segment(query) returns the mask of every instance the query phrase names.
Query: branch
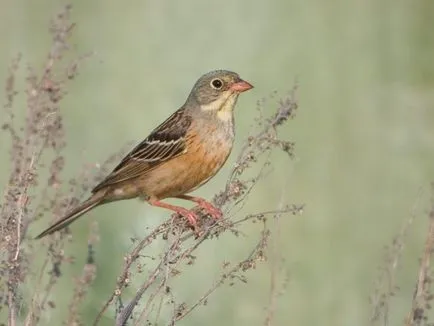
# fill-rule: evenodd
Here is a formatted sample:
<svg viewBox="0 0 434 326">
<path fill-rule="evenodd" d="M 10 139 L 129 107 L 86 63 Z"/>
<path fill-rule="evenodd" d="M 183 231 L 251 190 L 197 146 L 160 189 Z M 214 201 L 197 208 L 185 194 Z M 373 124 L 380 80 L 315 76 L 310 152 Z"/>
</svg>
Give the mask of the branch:
<svg viewBox="0 0 434 326">
<path fill-rule="evenodd" d="M 422 259 L 420 265 L 416 287 L 413 297 L 412 304 L 412 308 L 407 317 L 405 324 L 407 326 L 421 325 L 424 320 L 425 312 L 424 310 L 428 300 L 429 288 L 431 282 L 429 274 L 430 260 L 434 247 L 434 200 L 429 215 L 429 223 L 427 237 L 426 235 L 425 247 Z"/>
<path fill-rule="evenodd" d="M 261 111 L 256 123 L 262 127 L 256 129 L 255 133 L 249 136 L 239 155 L 224 190 L 214 197 L 214 202 L 225 212 L 225 218 L 216 222 L 197 207 L 193 209 L 202 217 L 198 222 L 198 227 L 202 231 L 199 237 L 194 234 L 184 220 L 175 215 L 155 228 L 150 234 L 138 242 L 132 252 L 125 257 L 124 268 L 116 283 L 115 289 L 106 301 L 96 317 L 93 325 L 98 325 L 109 306 L 116 301 L 120 302 L 126 288 L 131 284 L 134 275 L 131 269 L 137 264 L 141 269 L 146 265 L 138 262 L 139 258 L 145 256 L 141 253 L 151 246 L 158 237 L 169 244 L 151 269 L 147 273 L 147 278 L 143 280 L 133 296 L 125 306 L 121 306 L 116 318 L 116 326 L 124 325 L 132 318 L 135 309 L 147 293 L 144 303 L 139 305 L 143 307 L 135 323 L 138 325 L 145 324 L 150 317 L 151 312 L 156 308 L 154 312 L 156 324 L 160 315 L 163 301 L 168 297 L 173 307 L 171 325 L 184 318 L 201 305 L 228 279 L 245 281 L 246 277 L 238 275 L 255 266 L 257 261 L 265 259 L 266 253 L 267 240 L 271 232 L 266 222 L 269 217 L 277 217 L 286 214 L 300 214 L 304 205 L 291 205 L 282 202 L 280 209 L 253 213 L 235 219 L 231 218 L 229 213 L 244 206 L 252 192 L 258 184 L 267 174 L 266 169 L 271 164 L 268 159 L 272 151 L 276 149 L 282 150 L 293 157 L 293 143 L 280 139 L 278 135 L 277 128 L 283 125 L 290 118 L 294 118 L 297 107 L 295 87 L 288 98 L 281 100 L 277 109 L 271 118 L 263 118 Z M 194 264 L 196 259 L 195 252 L 206 241 L 218 238 L 222 234 L 229 231 L 238 237 L 240 233 L 240 227 L 249 221 L 261 221 L 264 226 L 257 244 L 246 258 L 234 264 L 232 268 L 226 271 L 193 303 L 189 305 L 185 303 L 177 304 L 168 284 L 173 277 L 181 273 L 185 265 Z M 254 167 L 260 167 L 254 177 L 244 178 L 244 173 Z M 261 163 L 256 159 L 261 156 L 266 159 Z"/>
</svg>

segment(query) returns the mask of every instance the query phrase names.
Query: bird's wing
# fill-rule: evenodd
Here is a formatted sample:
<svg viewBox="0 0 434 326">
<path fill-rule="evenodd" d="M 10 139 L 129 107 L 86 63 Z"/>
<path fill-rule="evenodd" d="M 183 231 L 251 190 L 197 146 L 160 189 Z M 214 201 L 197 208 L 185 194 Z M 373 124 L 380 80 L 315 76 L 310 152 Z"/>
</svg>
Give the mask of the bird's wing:
<svg viewBox="0 0 434 326">
<path fill-rule="evenodd" d="M 148 137 L 134 148 L 102 182 L 95 187 L 92 191 L 94 193 L 103 188 L 127 180 L 133 179 L 146 173 L 153 169 L 163 162 L 173 158 L 185 152 L 185 144 L 187 131 L 192 121 L 191 117 L 181 108 L 173 114 L 165 121 L 161 125 L 154 129 Z"/>
</svg>

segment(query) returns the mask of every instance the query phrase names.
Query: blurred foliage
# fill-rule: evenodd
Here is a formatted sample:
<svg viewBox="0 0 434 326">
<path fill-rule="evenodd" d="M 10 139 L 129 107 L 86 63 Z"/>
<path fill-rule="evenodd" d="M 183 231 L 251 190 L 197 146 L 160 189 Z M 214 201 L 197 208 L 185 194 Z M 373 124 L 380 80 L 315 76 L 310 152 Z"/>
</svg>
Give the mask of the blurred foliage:
<svg viewBox="0 0 434 326">
<path fill-rule="evenodd" d="M 369 297 L 374 291 L 378 268 L 383 262 L 383 249 L 399 231 L 416 202 L 416 219 L 407 240 L 398 274 L 400 289 L 392 300 L 391 325 L 399 325 L 409 310 L 427 221 L 428 185 L 434 174 L 434 2 L 427 0 L 414 1 L 390 0 L 341 1 L 335 0 L 275 1 L 131 1 L 74 1 L 73 19 L 77 24 L 74 40 L 76 54 L 96 52 L 81 68 L 80 75 L 72 84 L 63 107 L 69 145 L 66 152 L 68 177 L 78 173 L 83 164 L 101 161 L 131 140 L 140 141 L 156 125 L 182 104 L 196 78 L 205 72 L 218 68 L 232 69 L 255 85 L 255 90 L 241 97 L 236 115 L 238 139 L 246 138 L 255 113 L 256 102 L 275 91 L 284 94 L 292 88 L 295 80 L 299 83 L 300 111 L 287 135 L 296 142 L 296 160 L 292 162 L 282 154 L 275 157 L 275 171 L 252 197 L 245 211 L 258 207 L 274 208 L 284 195 L 295 203 L 306 203 L 305 215 L 282 222 L 279 243 L 290 278 L 285 291 L 279 299 L 275 325 L 368 325 L 371 311 Z M 124 254 L 131 245 L 129 239 L 167 214 L 134 200 L 105 206 L 88 215 L 88 220 L 99 221 L 101 236 L 97 249 L 98 276 L 84 313 L 92 318 L 112 289 Z M 47 32 L 48 20 L 64 3 L 57 1 L 2 0 L 0 4 L 0 80 L 4 80 L 10 60 L 21 51 L 24 61 L 36 66 L 44 56 L 50 40 Z M 262 325 L 265 316 L 271 271 L 263 264 L 251 277 L 247 284 L 220 290 L 205 307 L 181 325 Z M 179 284 L 178 290 L 186 299 L 198 295 L 201 287 L 208 286 L 222 261 L 243 253 L 243 248 L 233 248 L 230 237 L 209 243 L 202 254 L 209 256 L 208 265 L 191 268 L 191 284 Z M 69 298 L 65 296 L 86 255 L 88 224 L 85 218 L 71 229 L 84 240 L 74 242 L 67 249 L 77 257 L 76 267 L 65 271 L 63 290 L 55 299 L 58 307 L 53 314 L 53 320 L 61 320 Z M 232 160 L 218 177 L 196 193 L 210 197 L 222 186 Z M 2 184 L 6 181 L 8 163 L 4 158 L 0 175 Z M 7 141 L 0 139 L 1 153 L 7 152 Z M 264 108 L 275 105 L 275 99 L 269 99 Z M 255 239 L 246 234 L 246 245 Z"/>
</svg>

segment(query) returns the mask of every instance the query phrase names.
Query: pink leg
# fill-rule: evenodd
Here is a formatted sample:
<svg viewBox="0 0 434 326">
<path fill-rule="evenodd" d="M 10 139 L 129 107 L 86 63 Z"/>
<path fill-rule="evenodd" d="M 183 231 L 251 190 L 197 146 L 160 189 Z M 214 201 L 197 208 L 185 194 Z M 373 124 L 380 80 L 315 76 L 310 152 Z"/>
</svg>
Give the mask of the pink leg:
<svg viewBox="0 0 434 326">
<path fill-rule="evenodd" d="M 180 195 L 176 197 L 178 198 L 191 201 L 196 203 L 205 210 L 215 219 L 220 219 L 223 215 L 222 211 L 214 206 L 209 202 L 202 198 L 188 195 Z"/>
<path fill-rule="evenodd" d="M 189 210 L 179 206 L 171 205 L 155 199 L 149 199 L 148 202 L 151 205 L 168 209 L 173 211 L 183 216 L 188 219 L 189 223 L 195 228 L 196 228 L 197 222 L 197 215 L 193 212 Z"/>
</svg>

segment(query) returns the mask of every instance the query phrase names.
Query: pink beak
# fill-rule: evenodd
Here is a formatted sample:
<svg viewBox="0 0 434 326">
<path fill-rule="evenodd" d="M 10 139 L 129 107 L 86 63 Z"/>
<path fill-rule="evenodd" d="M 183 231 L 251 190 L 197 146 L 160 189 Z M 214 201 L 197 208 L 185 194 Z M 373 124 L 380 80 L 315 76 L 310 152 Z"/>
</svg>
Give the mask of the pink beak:
<svg viewBox="0 0 434 326">
<path fill-rule="evenodd" d="M 235 83 L 230 86 L 230 89 L 237 92 L 244 92 L 253 88 L 253 85 L 243 80 L 242 80 Z"/>
</svg>

